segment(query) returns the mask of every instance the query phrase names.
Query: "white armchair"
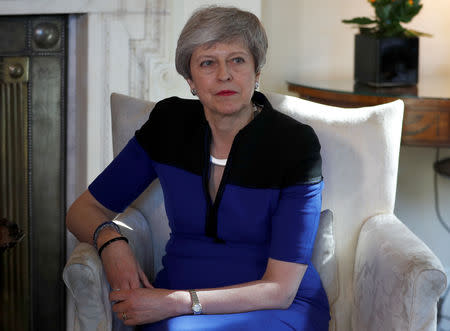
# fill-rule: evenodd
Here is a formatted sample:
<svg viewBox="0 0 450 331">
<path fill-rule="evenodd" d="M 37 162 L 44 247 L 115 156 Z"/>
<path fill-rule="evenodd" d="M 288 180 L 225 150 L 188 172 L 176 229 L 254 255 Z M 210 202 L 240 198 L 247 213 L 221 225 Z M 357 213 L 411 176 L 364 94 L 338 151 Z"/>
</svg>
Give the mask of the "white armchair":
<svg viewBox="0 0 450 331">
<path fill-rule="evenodd" d="M 293 97 L 266 93 L 273 107 L 314 128 L 322 145 L 323 170 L 325 186 L 323 194 L 323 209 L 330 209 L 334 216 L 326 212 L 322 213 L 320 227 L 313 255 L 313 262 L 321 276 L 331 307 L 330 330 L 346 331 L 351 330 L 436 330 L 436 302 L 446 286 L 446 277 L 440 262 L 427 246 L 393 215 L 403 110 L 402 101 L 371 107 L 356 109 L 348 109 L 326 106 Z M 68 323 L 70 330 L 127 330 L 119 321 L 115 320 L 108 301 L 109 287 L 105 279 L 100 260 L 94 248 L 87 244 L 79 244 L 72 253 L 63 272 L 63 278 L 74 300 L 76 313 L 74 321 Z M 144 269 L 151 279 L 161 267 L 161 259 L 169 233 L 161 190 L 158 182 L 154 182 L 117 220 L 123 229 Z M 152 103 L 116 94 L 111 97 L 114 155 L 120 151 L 137 128 L 147 119 Z"/>
</svg>

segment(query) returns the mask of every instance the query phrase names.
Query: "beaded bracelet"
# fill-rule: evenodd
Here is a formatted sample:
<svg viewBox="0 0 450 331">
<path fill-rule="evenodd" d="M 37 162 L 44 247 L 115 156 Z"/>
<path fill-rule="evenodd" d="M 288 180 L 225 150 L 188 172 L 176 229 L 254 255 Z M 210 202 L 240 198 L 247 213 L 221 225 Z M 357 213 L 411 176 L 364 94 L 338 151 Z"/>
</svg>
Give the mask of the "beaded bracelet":
<svg viewBox="0 0 450 331">
<path fill-rule="evenodd" d="M 100 248 L 98 252 L 98 253 L 101 258 L 101 254 L 104 249 L 109 245 L 114 242 L 117 241 L 123 240 L 124 241 L 128 244 L 129 242 L 127 238 L 122 236 L 118 237 L 116 237 L 104 243 Z"/>
<path fill-rule="evenodd" d="M 94 233 L 93 238 L 94 247 L 98 250 L 97 240 L 100 233 L 103 229 L 107 227 L 111 227 L 115 230 L 121 235 L 122 235 L 121 231 L 118 225 L 116 224 L 112 221 L 107 221 L 98 226 Z"/>
</svg>

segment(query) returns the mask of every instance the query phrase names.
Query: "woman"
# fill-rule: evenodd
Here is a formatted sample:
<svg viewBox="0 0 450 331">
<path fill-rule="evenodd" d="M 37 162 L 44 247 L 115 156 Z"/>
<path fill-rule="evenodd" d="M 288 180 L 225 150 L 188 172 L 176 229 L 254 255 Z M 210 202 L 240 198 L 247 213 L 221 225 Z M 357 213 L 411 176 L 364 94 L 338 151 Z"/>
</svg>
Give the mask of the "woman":
<svg viewBox="0 0 450 331">
<path fill-rule="evenodd" d="M 156 105 L 149 119 L 117 157 L 70 208 L 67 219 L 69 229 L 82 241 L 93 243 L 97 246 L 112 290 L 110 298 L 115 304 L 112 310 L 128 325 L 144 324 L 144 330 L 328 330 L 329 312 L 328 302 L 319 277 L 310 260 L 320 212 L 322 183 L 320 145 L 313 130 L 274 110 L 263 94 L 255 91 L 267 49 L 267 40 L 263 27 L 253 14 L 233 8 L 211 7 L 198 11 L 190 18 L 179 37 L 176 55 L 176 70 L 187 80 L 192 92 L 200 100 L 166 99 Z M 171 234 L 162 268 L 152 286 L 143 273 L 125 239 L 109 221 L 122 211 L 158 176 L 162 185 Z"/>
</svg>

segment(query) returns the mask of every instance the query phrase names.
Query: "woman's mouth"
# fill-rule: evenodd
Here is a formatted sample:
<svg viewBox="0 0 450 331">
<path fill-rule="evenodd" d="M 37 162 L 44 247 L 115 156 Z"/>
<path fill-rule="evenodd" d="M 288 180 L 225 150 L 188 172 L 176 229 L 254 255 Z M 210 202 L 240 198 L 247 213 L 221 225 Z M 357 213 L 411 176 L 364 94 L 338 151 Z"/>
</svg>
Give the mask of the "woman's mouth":
<svg viewBox="0 0 450 331">
<path fill-rule="evenodd" d="M 230 96 L 236 94 L 237 92 L 230 90 L 221 90 L 223 91 L 219 91 L 217 94 L 217 95 L 222 96 Z"/>
</svg>

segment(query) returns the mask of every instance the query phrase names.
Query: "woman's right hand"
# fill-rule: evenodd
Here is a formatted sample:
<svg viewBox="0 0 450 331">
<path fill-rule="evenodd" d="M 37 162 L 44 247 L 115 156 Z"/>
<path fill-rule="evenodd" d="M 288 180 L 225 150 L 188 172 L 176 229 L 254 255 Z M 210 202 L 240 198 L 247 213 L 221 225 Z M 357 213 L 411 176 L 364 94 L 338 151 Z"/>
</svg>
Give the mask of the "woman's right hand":
<svg viewBox="0 0 450 331">
<path fill-rule="evenodd" d="M 123 240 L 119 240 L 112 243 L 103 249 L 101 256 L 101 259 L 103 264 L 107 279 L 112 289 L 133 289 L 142 287 L 153 288 L 145 274 L 141 268 L 132 251 L 131 247 Z"/>
<path fill-rule="evenodd" d="M 139 265 L 130 247 L 125 241 L 120 240 L 111 243 L 103 249 L 101 256 L 107 279 L 110 285 L 114 289 L 132 289 L 142 287 L 152 287 Z M 81 241 L 93 244 L 93 234 L 98 226 L 104 222 L 115 218 L 117 213 L 108 209 L 99 203 L 87 189 L 72 205 L 69 209 L 67 215 L 67 225 L 70 231 Z M 97 247 L 99 248 L 109 240 L 121 235 L 112 228 L 106 227 L 99 232 L 97 240 Z"/>
</svg>

